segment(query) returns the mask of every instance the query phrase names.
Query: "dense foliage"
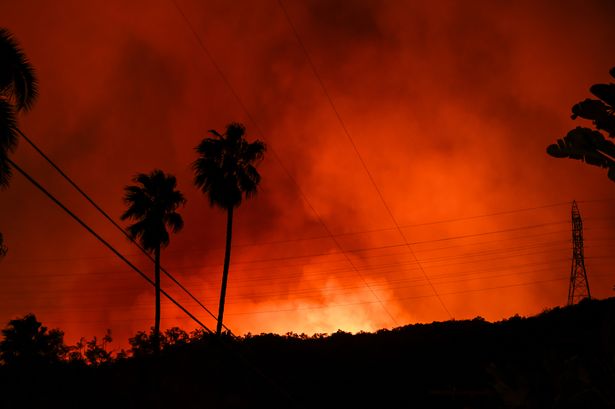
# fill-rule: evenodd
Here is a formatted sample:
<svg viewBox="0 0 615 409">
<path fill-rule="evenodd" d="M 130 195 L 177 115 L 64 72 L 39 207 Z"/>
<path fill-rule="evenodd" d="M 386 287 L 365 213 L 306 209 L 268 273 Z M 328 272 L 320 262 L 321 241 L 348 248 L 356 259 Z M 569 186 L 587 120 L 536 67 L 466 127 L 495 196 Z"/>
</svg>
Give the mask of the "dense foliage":
<svg viewBox="0 0 615 409">
<path fill-rule="evenodd" d="M 178 328 L 167 330 L 162 337 L 163 349 L 159 356 L 152 355 L 151 334 L 139 333 L 130 339 L 131 348 L 106 361 L 70 359 L 67 355 L 28 367 L 4 364 L 0 369 L 0 383 L 6 403 L 30 407 L 36 404 L 58 407 L 107 407 L 120 404 L 124 407 L 182 408 L 223 407 L 233 408 L 254 407 L 335 407 L 510 408 L 604 408 L 615 407 L 615 298 L 604 300 L 587 300 L 571 307 L 555 308 L 531 318 L 515 317 L 491 324 L 479 317 L 472 320 L 439 322 L 412 325 L 370 333 L 351 334 L 341 331 L 331 334 L 269 334 L 217 337 L 201 331 L 188 334 Z"/>
<path fill-rule="evenodd" d="M 547 147 L 547 154 L 557 158 L 567 158 L 581 160 L 588 164 L 608 169 L 607 174 L 610 180 L 615 182 L 615 143 L 605 138 L 603 131 L 609 138 L 615 138 L 615 83 L 600 83 L 590 86 L 590 92 L 599 99 L 586 99 L 572 106 L 572 119 L 581 118 L 592 121 L 596 131 L 586 127 L 577 127 L 567 133 L 567 135 Z M 615 79 L 615 66 L 610 71 L 611 76 Z"/>
</svg>

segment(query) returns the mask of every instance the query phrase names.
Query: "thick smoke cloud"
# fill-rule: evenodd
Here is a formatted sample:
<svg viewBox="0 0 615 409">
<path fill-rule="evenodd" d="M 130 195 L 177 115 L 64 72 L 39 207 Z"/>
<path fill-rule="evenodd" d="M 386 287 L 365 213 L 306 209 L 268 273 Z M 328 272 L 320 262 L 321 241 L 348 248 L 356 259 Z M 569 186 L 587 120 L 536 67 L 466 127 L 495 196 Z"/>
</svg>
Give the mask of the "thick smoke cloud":
<svg viewBox="0 0 615 409">
<path fill-rule="evenodd" d="M 177 1 L 193 27 L 189 26 L 172 2 L 6 2 L 0 5 L 0 25 L 13 31 L 38 71 L 42 94 L 33 111 L 19 118 L 23 129 L 117 220 L 123 209 L 122 190 L 135 173 L 160 168 L 175 174 L 189 202 L 183 211 L 186 227 L 163 253 L 163 263 L 215 312 L 223 253 L 225 218 L 191 184 L 195 145 L 212 129 L 222 130 L 231 120 L 246 123 L 249 137 L 263 139 L 270 148 L 260 168 L 263 178 L 262 191 L 237 211 L 227 313 L 229 325 L 238 333 L 267 331 L 330 332 L 339 328 L 355 331 L 449 318 L 442 304 L 458 319 L 480 315 L 494 320 L 517 313 L 532 314 L 565 301 L 569 256 L 568 207 L 564 205 L 471 219 L 464 218 L 575 200 L 607 199 L 580 204 L 586 222 L 592 289 L 596 297 L 610 296 L 608 239 L 615 226 L 612 218 L 615 194 L 602 170 L 571 161 L 557 161 L 545 154 L 545 146 L 577 124 L 568 118 L 571 105 L 587 97 L 590 84 L 608 81 L 615 30 L 610 20 L 613 6 L 602 2 L 506 2 L 283 1 L 284 6 L 318 74 L 318 79 L 277 2 Z M 1 192 L 0 228 L 11 251 L 0 263 L 0 320 L 33 311 L 49 325 L 65 328 L 69 337 L 98 334 L 110 326 L 120 341 L 152 324 L 152 292 L 145 283 L 16 174 L 9 190 Z M 147 272 L 152 266 L 68 187 L 22 141 L 15 159 Z M 195 327 L 172 306 L 165 305 L 162 324 Z M 168 288 L 193 310 L 197 306 L 169 284 Z M 454 240 L 444 238 L 501 230 L 509 231 Z M 396 227 L 397 222 L 411 246 L 407 248 Z M 214 320 L 200 313 L 209 325 Z"/>
</svg>

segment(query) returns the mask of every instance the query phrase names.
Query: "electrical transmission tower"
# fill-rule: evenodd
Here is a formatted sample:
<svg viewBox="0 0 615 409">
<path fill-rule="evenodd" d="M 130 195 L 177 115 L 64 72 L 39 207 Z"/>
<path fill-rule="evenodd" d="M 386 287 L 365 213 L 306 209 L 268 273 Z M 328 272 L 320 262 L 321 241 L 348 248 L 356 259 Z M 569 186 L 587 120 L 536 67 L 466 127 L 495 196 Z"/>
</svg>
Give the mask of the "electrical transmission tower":
<svg viewBox="0 0 615 409">
<path fill-rule="evenodd" d="M 572 305 L 584 298 L 590 298 L 590 292 L 584 260 L 583 239 L 583 230 L 582 219 L 576 201 L 573 201 L 572 208 L 572 236 L 573 248 L 571 272 L 568 296 L 568 305 Z"/>
</svg>

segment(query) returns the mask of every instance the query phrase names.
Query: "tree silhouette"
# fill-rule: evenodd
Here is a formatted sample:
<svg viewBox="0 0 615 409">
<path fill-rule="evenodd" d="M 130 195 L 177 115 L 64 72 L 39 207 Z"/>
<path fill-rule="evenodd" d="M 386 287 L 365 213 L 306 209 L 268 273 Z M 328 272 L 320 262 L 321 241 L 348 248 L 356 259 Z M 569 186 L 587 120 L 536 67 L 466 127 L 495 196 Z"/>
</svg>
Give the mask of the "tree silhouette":
<svg viewBox="0 0 615 409">
<path fill-rule="evenodd" d="M 558 140 L 556 144 L 548 145 L 547 154 L 557 158 L 568 158 L 581 160 L 588 164 L 608 169 L 608 177 L 615 183 L 615 144 L 604 136 L 601 131 L 606 132 L 610 138 L 615 138 L 615 83 L 608 84 L 595 84 L 590 87 L 590 92 L 599 99 L 587 99 L 574 105 L 572 109 L 572 119 L 579 117 L 592 121 L 596 130 L 584 127 L 578 127 L 568 132 L 564 138 Z M 615 79 L 615 67 L 610 70 L 610 75 Z"/>
<path fill-rule="evenodd" d="M 7 365 L 30 365 L 45 364 L 57 362 L 63 359 L 68 351 L 64 343 L 63 332 L 57 329 L 49 330 L 39 322 L 33 314 L 28 314 L 22 318 L 12 319 L 8 324 L 6 328 L 1 331 L 5 338 L 0 343 L 0 355 L 3 362 Z"/>
<path fill-rule="evenodd" d="M 154 353 L 154 333 L 152 328 L 149 333 L 143 331 L 139 331 L 132 337 L 128 341 L 131 347 L 129 351 L 130 355 L 134 357 L 143 357 Z M 169 347 L 184 345 L 190 342 L 190 335 L 180 328 L 178 327 L 172 327 L 163 332 L 160 333 L 160 344 L 162 351 Z"/>
<path fill-rule="evenodd" d="M 121 216 L 122 220 L 130 219 L 135 221 L 132 225 L 128 226 L 127 230 L 131 238 L 138 241 L 146 251 L 154 253 L 155 269 L 155 314 L 154 337 L 154 349 L 158 352 L 160 345 L 160 257 L 161 247 L 166 247 L 169 243 L 170 239 L 167 227 L 175 234 L 183 228 L 183 220 L 177 209 L 185 204 L 186 200 L 181 192 L 176 189 L 176 179 L 173 175 L 167 174 L 157 169 L 148 174 L 138 174 L 132 179 L 137 185 L 125 186 L 125 192 L 124 201 L 128 208 Z"/>
<path fill-rule="evenodd" d="M 208 131 L 215 136 L 203 139 L 195 149 L 199 156 L 192 164 L 195 173 L 194 184 L 209 198 L 210 206 L 217 206 L 227 211 L 227 221 L 225 255 L 218 315 L 217 329 L 216 334 L 221 334 L 230 261 L 232 236 L 233 210 L 241 204 L 244 197 L 249 198 L 255 194 L 261 178 L 254 165 L 263 158 L 266 147 L 264 143 L 258 140 L 250 143 L 245 139 L 245 125 L 238 123 L 231 123 L 226 128 L 224 135 L 214 130 Z"/>
<path fill-rule="evenodd" d="M 10 32 L 4 28 L 0 28 L 0 189 L 8 186 L 11 174 L 11 170 L 7 160 L 9 153 L 15 149 L 18 140 L 17 115 L 18 111 L 28 111 L 36 100 L 38 89 L 37 81 L 34 69 Z"/>
</svg>

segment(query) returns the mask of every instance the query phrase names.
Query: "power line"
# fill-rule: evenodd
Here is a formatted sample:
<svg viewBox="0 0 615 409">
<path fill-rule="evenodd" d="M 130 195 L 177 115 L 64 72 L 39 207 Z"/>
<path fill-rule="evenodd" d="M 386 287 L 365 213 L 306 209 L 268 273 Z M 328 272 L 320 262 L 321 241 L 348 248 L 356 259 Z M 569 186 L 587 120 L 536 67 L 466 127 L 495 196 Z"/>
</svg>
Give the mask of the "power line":
<svg viewBox="0 0 615 409">
<path fill-rule="evenodd" d="M 113 253 L 153 286 L 156 284 L 145 274 L 141 271 L 110 244 L 105 240 L 81 219 L 63 204 L 32 177 L 10 159 L 6 158 L 8 163 L 31 183 L 78 223 L 104 245 L 113 252 Z M 206 326 L 195 316 L 191 313 L 164 290 L 160 288 L 160 292 L 194 321 L 210 333 L 213 332 Z"/>
<path fill-rule="evenodd" d="M 433 221 L 429 222 L 408 224 L 400 225 L 401 228 L 408 228 L 455 222 L 496 216 L 509 214 L 513 214 L 535 210 L 563 206 L 569 206 L 571 202 L 559 202 L 550 204 L 501 211 L 483 214 Z M 331 236 L 312 236 L 314 237 L 296 238 L 268 241 L 264 242 L 235 244 L 234 247 L 244 247 L 291 243 L 292 242 L 327 239 Z M 333 234 L 336 237 L 342 237 L 395 230 L 397 229 L 394 227 L 390 228 L 381 228 Z M 579 201 L 576 203 L 583 203 L 603 201 L 606 200 L 590 200 L 586 201 Z"/>
<path fill-rule="evenodd" d="M 151 254 L 146 250 L 120 226 L 87 194 L 52 160 L 29 138 L 18 128 L 17 131 L 39 155 L 43 157 L 54 169 L 104 217 L 118 230 L 134 244 L 144 254 L 153 262 L 155 261 Z M 202 308 L 213 318 L 216 319 L 218 318 L 204 305 L 184 286 L 162 266 L 160 266 L 160 270 L 187 294 Z M 224 328 L 231 332 L 225 325 Z"/>
<path fill-rule="evenodd" d="M 255 310 L 239 312 L 229 312 L 229 315 L 257 315 L 267 313 L 278 313 L 335 308 L 361 305 L 376 304 L 376 301 L 361 301 L 357 302 L 340 304 L 330 304 L 312 307 L 305 307 L 285 309 L 263 310 Z M 557 278 L 518 283 L 464 290 L 441 293 L 441 295 L 450 295 L 463 294 L 526 286 L 541 284 L 549 282 L 566 280 L 568 278 Z M 392 301 L 400 301 L 412 299 L 417 299 L 434 297 L 434 293 L 430 294 L 407 296 L 394 299 L 388 299 L 387 302 Z M 83 308 L 64 308 L 60 309 L 50 310 L 43 312 L 44 315 L 52 313 L 71 311 L 79 311 Z M 141 321 L 147 321 L 146 317 L 132 317 L 124 319 L 114 319 L 110 321 L 124 322 Z M 88 320 L 88 323 L 96 322 L 103 323 L 111 320 L 102 320 L 94 321 Z M 181 319 L 177 316 L 175 317 L 166 317 L 165 320 Z M 531 272 L 550 271 L 550 269 L 539 269 Z M 610 276 L 609 274 L 596 274 L 595 276 L 599 277 Z M 97 308 L 92 308 L 91 311 L 97 311 Z M 101 307 L 100 311 L 104 311 Z"/>
<path fill-rule="evenodd" d="M 416 223 L 400 225 L 400 227 L 404 229 L 408 228 L 455 222 L 497 216 L 502 215 L 513 214 L 541 209 L 563 206 L 569 206 L 571 202 L 559 202 L 549 204 L 501 211 L 476 215 L 432 221 L 430 222 Z M 292 242 L 326 239 L 330 239 L 330 235 L 325 236 L 317 236 L 301 238 L 296 238 L 277 240 L 262 242 L 246 243 L 234 244 L 233 247 L 244 247 L 291 243 Z M 394 227 L 389 228 L 381 228 L 332 234 L 336 237 L 342 237 L 387 231 L 398 230 Z M 586 203 L 610 201 L 607 199 L 597 199 L 593 200 L 577 201 L 577 203 Z M 599 218 L 599 220 L 611 220 L 614 218 Z M 597 220 L 594 218 L 589 218 L 586 220 Z"/>
<path fill-rule="evenodd" d="M 484 272 L 491 273 L 512 268 L 510 266 L 505 269 L 499 268 L 490 268 L 482 271 L 478 270 L 473 271 L 469 269 L 466 274 L 443 274 L 432 278 L 436 280 L 446 280 L 440 283 L 445 285 L 463 282 L 492 279 L 498 279 L 504 277 L 525 275 L 545 271 L 555 271 L 554 266 L 529 270 L 489 274 L 485 275 Z M 412 288 L 426 286 L 427 284 L 420 283 L 423 278 L 415 278 L 400 280 L 396 285 L 378 284 L 373 286 L 383 289 L 397 290 L 407 288 Z M 271 292 L 267 294 L 258 294 L 259 296 L 268 297 L 279 295 L 306 295 L 312 292 L 323 292 L 322 289 L 315 289 L 303 289 L 295 291 L 277 292 Z M 363 287 L 354 285 L 324 291 L 325 295 L 340 295 L 348 293 L 348 290 L 364 288 Z M 99 307 L 90 305 L 87 307 L 82 307 L 74 308 L 74 310 L 81 311 L 86 309 L 93 310 L 106 310 Z M 138 303 L 131 306 L 131 310 L 147 308 L 148 303 Z M 512 267 L 513 268 L 544 265 L 549 263 L 527 263 L 525 264 Z M 239 299 L 243 298 L 253 300 L 253 295 L 241 297 L 234 297 Z M 474 277 L 467 277 L 479 274 L 483 274 L 482 276 Z M 608 274 L 600 274 L 596 276 L 608 276 Z M 565 263 L 567 260 L 559 260 L 560 263 Z M 72 310 L 68 308 L 61 308 L 61 310 Z M 459 279 L 459 275 L 464 277 Z"/>
<path fill-rule="evenodd" d="M 564 250 L 564 248 L 556 248 L 547 250 L 518 253 L 521 251 L 556 245 L 559 241 L 551 241 L 505 249 L 496 249 L 486 252 L 472 253 L 468 255 L 476 256 L 492 255 L 515 252 L 514 254 L 485 259 L 471 260 L 472 264 L 523 256 L 530 256 Z M 341 267 L 334 268 L 320 268 L 318 273 L 309 274 L 297 273 L 286 274 L 280 272 L 277 283 L 281 283 L 279 278 L 292 284 L 298 277 L 305 283 L 312 281 L 318 276 L 335 274 L 335 277 L 339 280 L 343 279 L 343 275 L 348 269 Z M 362 267 L 361 271 L 381 274 L 396 273 L 415 271 L 415 269 L 404 269 L 403 265 L 415 265 L 412 263 L 395 261 L 376 264 L 370 262 L 368 266 Z M 255 288 L 255 282 L 266 280 L 270 281 L 275 278 L 270 271 L 266 276 L 253 276 L 249 278 L 239 279 L 244 285 L 238 284 L 234 289 L 247 288 Z M 437 262 L 456 259 L 462 256 L 456 255 L 420 260 L 422 262 Z M 452 275 L 457 276 L 464 272 L 457 272 L 453 274 L 440 274 L 431 277 L 436 280 Z M 124 286 L 114 286 L 115 291 L 132 290 L 133 286 Z M 72 289 L 61 289 L 59 290 L 47 290 L 51 293 L 70 293 Z M 467 262 L 454 262 L 439 265 L 438 267 L 467 264 Z M 395 282 L 415 281 L 414 277 L 394 280 Z M 100 275 L 110 276 L 118 271 L 100 272 Z M 41 274 L 26 274 L 19 277 L 41 277 Z M 58 275 L 52 275 L 49 277 L 68 276 L 77 276 L 74 274 L 62 274 Z M 516 268 L 521 266 L 506 266 L 504 269 Z M 370 284 L 376 289 L 380 284 Z M 486 269 L 488 271 L 497 270 L 491 267 Z M 204 288 L 196 283 L 195 288 Z M 46 291 L 37 289 L 37 294 Z M 86 280 L 91 277 L 81 276 Z M 392 283 L 390 277 L 387 282 Z M 81 289 L 79 293 L 85 293 Z M 475 267 L 472 272 L 477 271 Z"/>
<path fill-rule="evenodd" d="M 458 271 L 454 273 L 445 273 L 432 276 L 432 280 L 446 280 L 440 284 L 448 284 L 456 282 L 461 282 L 469 280 L 486 279 L 502 276 L 520 274 L 527 274 L 527 271 L 522 271 L 510 273 L 490 274 L 484 273 L 493 273 L 497 271 L 517 269 L 523 267 L 545 265 L 552 265 L 555 261 L 550 262 L 536 262 L 510 266 L 496 267 L 490 267 L 482 269 L 474 269 L 463 271 Z M 418 283 L 425 278 L 411 277 L 413 278 L 404 277 L 406 278 L 393 280 L 388 279 L 383 283 L 376 283 L 372 284 L 372 288 L 385 289 L 396 289 L 406 287 L 405 283 Z M 244 296 L 236 296 L 236 298 L 244 298 L 261 297 L 267 295 L 295 295 L 306 291 L 313 292 L 335 292 L 338 290 L 323 290 L 311 288 L 292 291 L 274 292 L 269 294 L 265 294 L 261 292 Z M 74 291 L 70 289 L 39 290 L 35 289 L 37 294 L 47 293 L 50 294 L 69 294 Z M 133 287 L 124 286 L 115 288 L 116 293 L 134 291 Z M 339 286 L 340 290 L 363 288 L 352 283 L 352 285 Z M 7 295 L 23 296 L 24 292 L 17 294 L 11 289 L 7 289 Z M 83 290 L 79 290 L 78 295 L 89 299 L 89 295 Z M 233 287 L 236 289 L 249 287 L 253 289 L 253 285 Z M 395 272 L 407 272 L 413 270 L 399 270 L 399 268 Z M 537 253 L 525 253 L 524 255 L 536 254 L 545 252 L 539 252 Z M 388 265 L 399 267 L 398 264 L 391 263 Z M 511 257 L 518 257 L 520 254 L 516 254 Z M 480 277 L 466 277 L 481 275 Z M 548 270 L 548 268 L 542 268 L 541 270 Z M 499 256 L 498 260 L 503 258 Z M 416 284 L 420 286 L 425 284 Z M 465 277 L 461 279 L 458 277 Z"/>
<path fill-rule="evenodd" d="M 537 243 L 522 246 L 488 250 L 460 255 L 450 255 L 423 259 L 419 261 L 432 263 L 453 260 L 463 257 L 480 257 L 494 255 L 499 255 L 495 258 L 482 258 L 469 261 L 473 263 L 480 263 L 493 260 L 501 260 L 505 258 L 543 254 L 567 249 L 569 247 L 558 247 L 553 249 L 520 253 L 520 251 L 531 250 L 543 247 L 555 246 L 564 241 L 556 240 Z M 318 272 L 310 273 L 294 273 L 288 274 L 279 268 L 274 271 L 278 273 L 274 275 L 272 271 L 267 269 L 267 275 L 257 276 L 252 275 L 248 278 L 238 279 L 239 282 L 252 283 L 265 280 L 270 281 L 277 278 L 288 280 L 299 278 L 308 280 L 325 275 L 348 271 L 343 267 L 335 267 L 323 268 L 327 264 L 335 266 L 335 262 L 323 263 L 319 262 L 308 264 L 314 266 L 321 266 Z M 360 270 L 380 273 L 399 272 L 401 267 L 414 265 L 414 262 L 399 261 L 391 262 L 380 262 L 375 264 L 371 261 Z M 49 278 L 64 277 L 80 277 L 89 281 L 98 280 L 87 275 L 72 273 L 53 274 L 23 273 L 18 277 L 6 277 L 2 279 L 5 283 L 12 278 L 22 278 L 45 277 Z M 107 276 L 115 274 L 121 274 L 125 276 L 123 271 L 97 271 L 96 276 Z M 468 263 L 464 261 L 441 264 L 437 267 L 459 265 Z M 255 286 L 253 284 L 247 284 L 236 288 Z M 516 252 L 507 257 L 500 254 L 511 253 Z M 373 260 L 384 256 L 373 256 L 370 260 Z M 336 274 L 336 278 L 342 278 L 341 274 Z M 239 270 L 243 272 L 254 269 Z M 397 254 L 390 254 L 385 256 L 394 256 Z M 133 288 L 124 286 L 120 288 Z M 402 271 L 414 271 L 405 269 Z"/>
<path fill-rule="evenodd" d="M 356 306 L 361 305 L 374 304 L 374 301 L 361 301 L 342 304 L 330 304 L 323 306 L 306 307 L 300 308 L 253 311 L 230 313 L 228 315 L 246 315 L 270 313 L 279 313 L 297 311 L 313 310 L 333 308 Z M 540 283 L 564 280 L 568 278 L 556 278 L 558 279 L 536 281 L 532 282 L 523 283 L 500 286 L 477 289 L 457 292 L 442 293 L 441 295 L 449 295 L 493 290 L 494 289 L 499 289 L 522 286 L 539 284 Z M 400 298 L 397 301 L 405 300 L 426 298 L 435 297 L 434 293 L 430 294 L 411 296 Z"/>
<path fill-rule="evenodd" d="M 357 302 L 342 304 L 331 304 L 320 306 L 297 308 L 254 311 L 237 312 L 233 313 L 229 312 L 229 315 L 247 315 L 273 313 L 278 313 L 300 311 L 324 309 L 332 308 L 358 306 L 359 305 L 374 304 L 374 301 L 361 301 Z M 564 281 L 569 279 L 569 277 L 560 277 L 552 279 L 540 280 L 519 283 L 488 287 L 450 292 L 441 293 L 441 295 L 453 295 L 487 291 L 503 289 L 526 286 L 541 284 L 558 281 Z M 395 300 L 399 301 L 415 299 L 435 297 L 435 294 L 431 294 L 410 296 L 406 297 L 401 297 Z M 598 276 L 611 276 L 606 274 L 595 275 Z"/>
<path fill-rule="evenodd" d="M 332 109 L 360 162 L 386 210 L 391 219 L 395 225 L 400 235 L 404 241 L 411 255 L 416 259 L 414 251 L 408 241 L 400 226 L 389 207 L 375 181 L 356 145 L 332 99 L 309 54 L 285 7 L 284 6 L 282 0 L 278 0 L 279 5 L 300 46 L 304 53 L 308 62 Z M 423 267 L 417 260 L 417 264 L 429 283 L 432 290 L 436 296 L 439 302 L 450 318 L 453 319 L 453 316 L 439 295 L 435 287 L 431 282 Z"/>
<path fill-rule="evenodd" d="M 374 301 L 360 301 L 358 302 L 339 304 L 329 304 L 320 306 L 296 308 L 253 311 L 235 312 L 236 313 L 229 312 L 229 315 L 253 315 L 273 313 L 278 313 L 315 310 L 321 309 L 336 308 L 372 304 L 377 303 Z M 561 281 L 567 280 L 569 277 L 558 277 L 553 279 L 539 280 L 519 283 L 496 286 L 442 293 L 440 295 L 452 295 L 466 293 L 470 293 L 526 286 L 541 284 L 548 282 Z M 429 294 L 425 295 L 418 295 L 399 298 L 398 301 L 401 300 L 416 299 L 434 297 L 436 294 Z M 144 318 L 133 318 L 121 320 L 126 322 L 137 321 L 145 321 L 148 319 Z M 596 276 L 608 276 L 608 274 L 600 274 Z M 178 319 L 181 317 L 169 317 L 172 318 Z M 98 322 L 107 322 L 102 320 Z M 544 270 L 548 269 L 541 269 L 540 271 Z"/>
<path fill-rule="evenodd" d="M 434 239 L 411 242 L 412 245 L 418 245 L 469 238 L 485 236 L 489 235 L 535 229 L 540 227 L 551 226 L 570 223 L 567 221 L 559 221 L 557 222 L 552 222 L 521 226 L 512 228 L 500 229 L 461 235 L 457 235 Z M 265 258 L 246 261 L 237 261 L 233 264 L 248 264 L 260 262 L 270 262 L 294 259 L 340 254 L 343 252 L 358 252 L 391 247 L 404 247 L 406 243 L 400 244 L 381 246 L 352 249 L 347 250 L 296 256 L 283 256 L 272 258 Z M 96 257 L 71 257 L 55 258 L 16 260 L 4 261 L 8 264 L 22 262 L 57 262 L 79 260 L 100 259 L 107 258 L 104 256 Z M 220 264 L 212 263 L 194 266 L 196 268 L 208 267 L 217 268 Z M 570 231 L 568 229 L 544 233 L 540 234 L 552 234 Z M 435 249 L 433 251 L 454 247 L 460 246 L 449 246 Z M 521 238 L 530 237 L 534 237 L 531 235 L 525 235 Z M 331 238 L 328 236 L 322 238 Z M 512 240 L 517 238 L 509 238 Z M 471 243 L 470 246 L 476 243 Z M 423 252 L 427 250 L 420 250 Z"/>
<path fill-rule="evenodd" d="M 342 251 L 328 251 L 295 256 L 285 256 L 265 258 L 237 262 L 234 264 L 243 264 L 266 263 L 318 257 L 325 257 L 347 253 L 359 253 L 369 251 L 396 248 L 404 247 L 407 245 L 405 244 L 396 244 L 377 246 L 372 246 Z M 545 226 L 561 224 L 566 222 L 552 222 L 506 229 L 456 236 L 452 236 L 444 238 L 413 242 L 413 245 L 467 238 L 476 237 L 505 232 L 518 231 L 528 229 L 532 229 Z M 208 267 L 217 267 L 218 265 L 208 264 L 210 265 L 197 265 L 176 267 L 184 270 L 188 269 Z"/>
<path fill-rule="evenodd" d="M 56 294 L 68 295 L 75 294 L 88 300 L 92 294 L 99 294 L 99 288 L 81 289 L 66 288 L 60 289 L 54 289 L 50 288 L 42 290 L 37 287 L 30 290 L 39 295 L 58 295 Z M 396 283 L 419 282 L 424 281 L 424 277 L 406 277 L 402 279 L 391 280 L 387 280 L 383 283 L 375 283 L 371 285 L 375 288 L 380 288 L 384 287 L 392 289 L 396 289 Z M 447 280 L 447 279 L 479 274 L 481 270 L 472 269 L 465 272 L 460 272 L 440 274 L 431 277 L 434 280 Z M 28 293 L 28 289 L 21 288 L 20 293 L 16 293 L 14 289 L 0 289 L 0 294 L 4 297 L 12 295 L 20 297 Z M 113 288 L 114 294 L 131 293 L 135 291 L 134 286 L 117 286 Z M 519 266 L 507 266 L 503 268 L 491 267 L 482 270 L 484 272 L 504 271 L 518 268 Z M 297 292 L 289 289 L 282 292 L 275 292 L 275 294 L 282 295 L 291 295 Z M 541 262 L 527 263 L 523 266 L 532 266 L 548 264 L 553 264 L 554 262 L 549 263 Z M 263 296 L 264 292 L 259 292 L 255 294 L 248 294 L 247 298 L 254 296 Z M 253 288 L 255 285 L 247 285 L 233 288 L 236 290 L 240 288 Z M 405 270 L 395 270 L 404 272 L 417 271 L 413 269 L 407 269 Z M 358 289 L 362 287 L 351 284 L 350 288 Z M 487 278 L 491 277 L 489 274 L 481 278 Z M 313 287 L 310 291 L 317 291 Z M 556 260 L 560 263 L 564 260 Z M 326 289 L 322 291 L 330 291 Z M 148 303 L 143 305 L 150 305 Z"/>
</svg>

